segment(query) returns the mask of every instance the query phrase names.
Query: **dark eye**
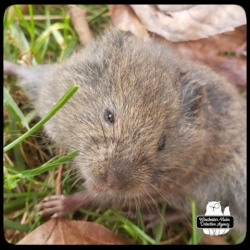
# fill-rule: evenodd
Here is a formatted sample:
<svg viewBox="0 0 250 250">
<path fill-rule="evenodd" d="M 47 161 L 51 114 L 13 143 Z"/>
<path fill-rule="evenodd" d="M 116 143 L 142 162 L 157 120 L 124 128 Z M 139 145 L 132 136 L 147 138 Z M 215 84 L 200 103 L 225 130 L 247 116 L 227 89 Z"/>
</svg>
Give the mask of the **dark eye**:
<svg viewBox="0 0 250 250">
<path fill-rule="evenodd" d="M 114 123 L 114 115 L 109 111 L 105 111 L 104 118 L 107 122 L 112 123 Z"/>
<path fill-rule="evenodd" d="M 165 138 L 162 137 L 162 139 L 161 137 L 158 143 L 158 150 L 162 150 L 164 148 L 165 144 Z"/>
</svg>

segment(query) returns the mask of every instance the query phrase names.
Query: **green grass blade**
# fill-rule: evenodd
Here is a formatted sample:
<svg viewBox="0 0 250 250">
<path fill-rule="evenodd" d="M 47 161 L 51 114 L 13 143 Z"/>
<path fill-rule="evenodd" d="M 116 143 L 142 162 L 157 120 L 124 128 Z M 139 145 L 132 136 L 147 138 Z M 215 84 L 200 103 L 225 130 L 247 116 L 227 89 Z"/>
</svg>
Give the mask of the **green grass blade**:
<svg viewBox="0 0 250 250">
<path fill-rule="evenodd" d="M 55 23 L 48 28 L 38 37 L 36 42 L 32 49 L 33 52 L 36 53 L 38 52 L 44 43 L 45 41 L 50 35 L 53 31 L 60 29 L 69 29 L 74 35 L 74 32 L 71 27 L 62 23 Z"/>
<path fill-rule="evenodd" d="M 134 230 L 129 226 L 127 224 L 123 224 L 121 227 L 125 229 L 131 236 L 132 238 L 138 242 L 138 244 L 147 245 L 148 245 L 148 242 L 144 239 L 143 239 L 137 235 L 135 230 Z"/>
<path fill-rule="evenodd" d="M 17 126 L 16 119 L 13 113 L 8 109 L 8 113 L 10 121 L 9 124 L 9 130 L 10 128 L 8 135 L 10 135 L 12 140 L 13 141 L 17 139 L 20 133 L 18 129 L 20 128 Z M 14 156 L 16 163 L 17 170 L 23 170 L 26 168 L 25 165 L 22 153 L 22 144 L 18 144 L 20 145 L 17 145 L 13 148 Z"/>
<path fill-rule="evenodd" d="M 139 209 L 136 209 L 136 218 L 138 218 L 138 224 L 140 228 L 144 231 L 145 231 L 145 227 L 144 222 L 142 218 L 141 213 Z"/>
<path fill-rule="evenodd" d="M 136 208 L 136 217 L 138 220 L 137 222 L 140 229 L 145 232 L 145 227 L 144 222 L 142 218 L 140 210 Z M 146 245 L 147 243 L 148 242 L 144 239 L 140 239 L 142 240 L 141 244 Z M 128 230 L 128 228 L 124 228 L 127 230 Z"/>
<path fill-rule="evenodd" d="M 66 48 L 64 38 L 61 33 L 57 30 L 53 30 L 52 33 L 53 36 L 60 47 L 62 51 L 65 50 L 65 46 Z"/>
<path fill-rule="evenodd" d="M 45 41 L 42 47 L 40 54 L 40 58 L 39 62 L 41 63 L 41 61 L 44 57 L 49 45 L 50 37 L 48 37 Z M 47 6 L 48 5 L 45 5 L 45 9 L 46 23 L 46 29 L 48 29 L 51 25 L 50 16 L 50 12 Z"/>
<path fill-rule="evenodd" d="M 24 225 L 19 223 L 15 221 L 7 220 L 9 219 L 4 219 L 4 227 L 20 231 L 27 232 L 29 231 L 29 227 L 28 225 Z"/>
<path fill-rule="evenodd" d="M 10 172 L 14 174 L 19 174 L 19 171 L 16 170 L 16 168 L 10 165 L 5 162 L 4 163 L 4 168 L 6 168 L 8 172 Z"/>
<path fill-rule="evenodd" d="M 70 26 L 70 18 L 69 16 L 64 9 L 62 9 L 63 21 L 64 24 Z M 67 44 L 68 42 L 68 36 L 69 30 L 67 29 L 63 29 L 63 35 L 64 39 L 66 42 Z"/>
<path fill-rule="evenodd" d="M 6 189 L 10 189 L 10 190 L 16 187 L 18 181 L 19 181 L 22 179 L 27 179 L 32 180 L 32 178 L 45 172 L 53 168 L 54 168 L 60 164 L 62 164 L 68 162 L 78 155 L 79 151 L 74 151 L 63 157 L 54 161 L 50 161 L 46 163 L 41 166 L 34 169 L 29 170 L 25 170 L 17 173 L 16 171 L 14 175 L 8 174 L 8 172 L 6 171 L 12 172 L 12 168 L 8 167 L 5 166 L 6 170 L 4 176 L 4 186 Z"/>
<path fill-rule="evenodd" d="M 49 163 L 45 163 L 45 164 L 41 166 L 31 170 L 27 170 L 23 171 L 18 174 L 20 178 L 31 178 L 43 173 L 59 165 L 67 162 L 71 160 L 78 155 L 79 151 L 74 151 L 59 159 Z"/>
<path fill-rule="evenodd" d="M 32 111 L 28 113 L 25 117 L 25 118 L 28 123 L 31 122 L 32 119 L 36 116 L 37 112 L 36 110 L 32 110 Z"/>
<path fill-rule="evenodd" d="M 246 237 L 246 233 L 244 233 L 244 234 L 240 236 L 237 240 L 234 241 L 234 244 L 238 244 L 242 243 L 245 239 Z"/>
<path fill-rule="evenodd" d="M 5 9 L 3 21 L 4 26 L 4 30 L 7 30 L 11 22 L 12 23 L 14 19 L 13 15 L 14 16 L 13 14 L 11 18 L 8 17 L 9 9 L 9 7 Z M 9 19 L 11 20 L 8 20 Z"/>
<path fill-rule="evenodd" d="M 11 96 L 6 88 L 4 86 L 4 103 L 12 112 L 15 116 L 28 131 L 30 129 L 27 121 L 23 114 Z"/>
<path fill-rule="evenodd" d="M 25 198 L 33 196 L 33 193 L 35 192 L 24 192 L 22 193 L 4 193 L 4 198 L 21 198 L 25 197 Z M 41 192 L 36 192 L 36 195 L 39 197 L 43 197 L 49 194 L 51 192 L 45 191 Z"/>
<path fill-rule="evenodd" d="M 202 229 L 198 229 L 196 230 L 197 240 L 197 245 L 199 243 L 204 234 Z M 188 242 L 187 240 L 187 245 L 194 245 L 193 242 L 193 238 L 192 236 L 189 240 Z"/>
<path fill-rule="evenodd" d="M 90 23 L 94 21 L 104 14 L 104 13 L 108 12 L 108 7 L 104 9 L 104 10 L 97 14 L 95 16 L 88 20 L 88 23 Z"/>
<path fill-rule="evenodd" d="M 118 219 L 113 216 L 106 215 L 106 211 L 105 214 L 105 215 L 94 212 L 88 210 L 82 209 L 80 209 L 78 210 L 88 215 L 97 217 L 97 220 L 96 218 L 95 222 L 100 224 L 103 221 L 118 221 L 116 220 Z"/>
<path fill-rule="evenodd" d="M 46 123 L 50 118 L 54 116 L 57 112 L 74 94 L 77 90 L 79 86 L 72 84 L 71 86 L 63 96 L 54 107 L 50 110 L 48 114 L 33 127 L 28 131 L 16 140 L 8 145 L 4 147 L 4 152 L 7 152 L 19 143 L 31 135 Z"/>
<path fill-rule="evenodd" d="M 15 43 L 15 44 L 19 49 L 21 54 L 22 54 L 29 51 L 30 47 L 28 42 L 23 32 L 19 26 L 13 23 L 10 27 L 10 30 L 13 36 Z"/>
<path fill-rule="evenodd" d="M 17 180 L 18 181 L 16 177 L 15 176 L 7 175 L 5 173 L 4 178 L 4 188 L 11 190 L 15 188 L 17 184 Z"/>
<path fill-rule="evenodd" d="M 28 31 L 31 36 L 32 34 L 32 29 L 30 25 L 26 20 L 23 15 L 20 9 L 21 9 L 21 6 L 13 5 L 14 8 L 16 13 L 17 13 L 18 17 L 20 18 L 21 22 L 27 30 Z"/>
<path fill-rule="evenodd" d="M 67 46 L 65 50 L 63 50 L 59 58 L 59 61 L 63 61 L 65 59 L 69 57 L 69 56 L 73 51 L 77 43 L 77 39 L 72 39 Z"/>
<path fill-rule="evenodd" d="M 129 220 L 117 212 L 113 209 L 111 209 L 121 222 L 123 222 L 128 227 L 135 232 L 135 236 L 136 234 L 142 241 L 146 240 L 148 242 L 152 244 L 156 244 L 155 240 L 153 239 L 144 232 L 137 226 Z"/>
<path fill-rule="evenodd" d="M 162 219 L 159 224 L 158 224 L 153 227 L 153 231 L 155 235 L 155 238 L 156 244 L 160 244 L 160 241 L 162 237 L 163 230 L 164 224 L 164 220 Z M 166 208 L 166 203 L 164 203 L 162 207 L 161 215 L 163 219 L 165 214 Z"/>
<path fill-rule="evenodd" d="M 31 44 L 34 44 L 34 40 L 35 28 L 34 22 L 33 9 L 32 5 L 28 5 L 29 12 L 30 18 L 30 32 L 31 40 Z"/>
<path fill-rule="evenodd" d="M 33 198 L 31 197 L 23 197 L 25 198 L 20 198 L 15 200 L 11 200 L 7 202 L 4 202 L 4 211 L 10 210 L 15 208 L 24 206 L 26 202 L 27 199 L 31 200 Z"/>
<path fill-rule="evenodd" d="M 191 202 L 192 216 L 192 243 L 193 245 L 197 245 L 198 243 L 197 231 L 196 222 L 196 214 L 197 216 L 196 209 L 196 205 L 194 201 L 194 200 L 189 197 L 187 197 L 190 201 Z"/>
</svg>

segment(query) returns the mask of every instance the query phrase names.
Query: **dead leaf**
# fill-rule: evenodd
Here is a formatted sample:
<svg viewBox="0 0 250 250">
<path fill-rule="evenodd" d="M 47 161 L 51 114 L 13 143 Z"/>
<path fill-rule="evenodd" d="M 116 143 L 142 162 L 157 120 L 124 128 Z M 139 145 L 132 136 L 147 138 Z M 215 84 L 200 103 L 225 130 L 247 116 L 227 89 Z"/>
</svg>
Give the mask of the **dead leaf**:
<svg viewBox="0 0 250 250">
<path fill-rule="evenodd" d="M 171 46 L 176 48 L 182 56 L 198 62 L 202 62 L 212 68 L 218 73 L 224 76 L 233 84 L 239 86 L 246 86 L 246 62 L 245 58 L 241 58 L 241 55 L 246 55 L 246 25 L 237 26 L 246 22 L 246 16 L 244 11 L 240 6 L 234 5 L 142 5 L 120 5 L 110 8 L 111 12 L 111 17 L 116 26 L 123 30 L 129 30 L 134 34 L 140 33 L 140 36 L 145 37 L 144 33 L 138 31 L 143 28 L 152 32 L 152 36 L 161 40 L 171 43 Z M 229 55 L 233 52 L 234 56 Z"/>
<path fill-rule="evenodd" d="M 161 12 L 165 12 L 166 14 L 169 13 L 173 12 L 177 12 L 190 9 L 190 8 L 194 6 L 195 5 L 181 5 L 183 4 L 179 5 L 175 5 L 171 4 L 172 5 L 155 5 L 159 11 L 160 10 Z"/>
<path fill-rule="evenodd" d="M 99 244 L 97 245 L 106 244 L 112 245 L 117 244 L 130 244 L 127 241 L 119 237 L 101 225 L 93 222 L 82 221 L 68 220 L 61 218 L 54 218 L 56 219 L 51 219 L 33 231 L 17 243 L 18 245 L 25 244 L 47 245 L 50 244 L 80 244 L 84 245 L 91 244 Z"/>
<path fill-rule="evenodd" d="M 137 36 L 145 38 L 149 38 L 149 36 L 148 32 L 144 26 L 141 23 L 138 18 L 135 14 L 132 8 L 128 5 L 109 5 L 109 9 L 112 20 L 116 27 L 123 31 L 129 31 Z"/>
<path fill-rule="evenodd" d="M 240 27 L 239 27 L 229 34 L 225 33 L 216 35 L 212 37 L 195 41 L 184 42 L 176 43 L 171 43 L 171 46 L 175 47 L 179 52 L 182 56 L 198 62 L 202 62 L 210 67 L 215 71 L 220 74 L 226 77 L 228 81 L 235 85 L 240 86 L 246 86 L 246 60 L 238 57 L 232 56 L 223 55 L 222 52 L 233 52 L 237 54 L 242 45 L 246 40 L 246 29 L 245 25 Z"/>
<path fill-rule="evenodd" d="M 228 79 L 228 81 L 234 85 L 239 86 L 246 86 L 246 60 L 238 58 L 233 58 L 217 54 L 207 54 L 202 52 L 202 51 L 193 49 L 198 45 L 196 44 L 192 44 L 190 41 L 189 43 L 176 45 L 177 50 L 185 57 L 197 62 L 202 62 L 207 65 L 219 74 L 222 75 Z"/>
<path fill-rule="evenodd" d="M 157 34 L 172 42 L 175 42 L 195 40 L 234 30 L 233 28 L 246 24 L 246 15 L 244 10 L 241 6 L 235 5 L 185 5 L 178 8 L 176 6 L 168 5 L 164 6 L 160 5 L 153 6 L 147 5 L 130 5 L 141 22 L 147 29 L 147 30 Z"/>
</svg>

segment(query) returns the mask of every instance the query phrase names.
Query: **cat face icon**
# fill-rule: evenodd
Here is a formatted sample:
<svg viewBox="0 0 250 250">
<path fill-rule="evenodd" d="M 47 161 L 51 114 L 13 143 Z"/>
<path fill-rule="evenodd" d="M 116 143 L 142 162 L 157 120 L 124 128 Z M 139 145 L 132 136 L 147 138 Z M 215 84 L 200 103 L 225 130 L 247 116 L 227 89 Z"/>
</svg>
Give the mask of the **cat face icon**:
<svg viewBox="0 0 250 250">
<path fill-rule="evenodd" d="M 216 202 L 217 201 L 210 201 L 212 202 L 208 201 L 207 208 L 207 213 L 209 209 L 209 211 L 213 211 L 217 210 L 218 212 L 219 208 L 221 212 L 221 208 L 220 201 Z"/>
</svg>

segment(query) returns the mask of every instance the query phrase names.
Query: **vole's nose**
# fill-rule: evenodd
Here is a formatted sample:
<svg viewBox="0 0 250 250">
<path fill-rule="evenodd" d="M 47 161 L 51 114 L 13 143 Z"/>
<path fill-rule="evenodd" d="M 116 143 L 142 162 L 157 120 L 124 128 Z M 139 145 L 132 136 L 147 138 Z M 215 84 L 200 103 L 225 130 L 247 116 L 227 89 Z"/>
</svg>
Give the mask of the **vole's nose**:
<svg viewBox="0 0 250 250">
<path fill-rule="evenodd" d="M 124 185 L 125 184 L 125 180 L 124 175 L 123 177 L 121 173 L 108 172 L 106 178 L 107 184 L 110 188 L 114 189 L 118 190 L 116 189 L 121 189 Z"/>
</svg>

